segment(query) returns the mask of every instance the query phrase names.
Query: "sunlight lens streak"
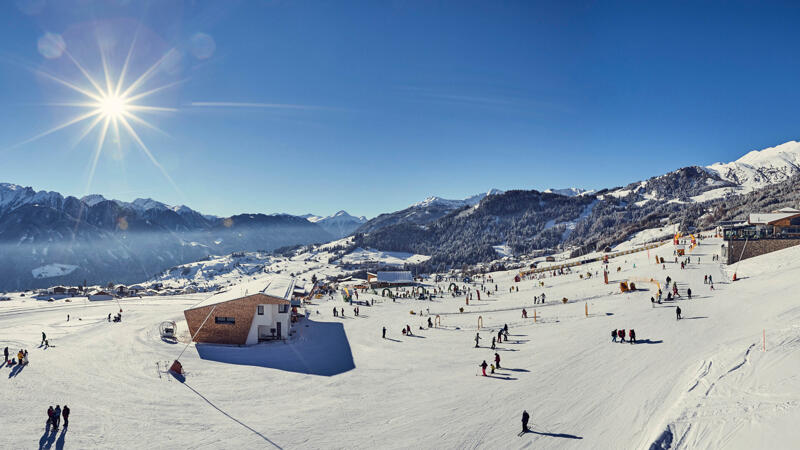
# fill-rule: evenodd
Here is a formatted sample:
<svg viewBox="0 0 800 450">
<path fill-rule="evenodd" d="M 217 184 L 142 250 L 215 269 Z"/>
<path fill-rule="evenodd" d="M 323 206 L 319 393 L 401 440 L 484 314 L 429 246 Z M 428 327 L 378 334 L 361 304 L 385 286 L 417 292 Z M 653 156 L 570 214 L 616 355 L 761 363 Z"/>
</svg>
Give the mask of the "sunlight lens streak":
<svg viewBox="0 0 800 450">
<path fill-rule="evenodd" d="M 175 50 L 170 49 L 126 87 L 125 83 L 137 38 L 135 34 L 122 67 L 116 78 L 102 47 L 98 44 L 102 69 L 102 81 L 96 80 L 84 66 L 69 52 L 63 52 L 88 82 L 86 86 L 79 85 L 42 70 L 31 68 L 32 72 L 84 96 L 84 101 L 80 101 L 46 104 L 52 106 L 84 108 L 88 110 L 65 122 L 15 145 L 9 148 L 22 146 L 89 119 L 93 119 L 79 136 L 76 145 L 99 127 L 98 139 L 92 153 L 86 185 L 87 194 L 95 174 L 100 156 L 110 134 L 121 150 L 120 129 L 124 129 L 127 137 L 133 140 L 139 148 L 178 192 L 182 195 L 176 184 L 140 137 L 130 122 L 164 134 L 164 132 L 138 115 L 136 113 L 168 113 L 177 112 L 177 108 L 140 104 L 136 101 L 181 84 L 184 80 L 141 90 L 144 85 Z"/>
</svg>

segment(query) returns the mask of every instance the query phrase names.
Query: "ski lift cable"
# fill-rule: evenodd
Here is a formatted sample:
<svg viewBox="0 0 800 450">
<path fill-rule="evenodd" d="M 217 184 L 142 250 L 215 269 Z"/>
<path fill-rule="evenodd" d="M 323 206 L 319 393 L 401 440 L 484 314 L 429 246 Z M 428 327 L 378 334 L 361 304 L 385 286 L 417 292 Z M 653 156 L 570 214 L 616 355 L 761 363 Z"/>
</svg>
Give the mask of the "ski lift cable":
<svg viewBox="0 0 800 450">
<path fill-rule="evenodd" d="M 192 336 L 190 341 L 189 341 L 181 352 L 175 360 L 179 360 L 188 347 L 193 342 L 195 338 L 199 333 L 206 322 L 214 311 L 218 305 L 214 305 L 214 306 L 203 321 L 198 329 L 193 336 Z"/>
</svg>

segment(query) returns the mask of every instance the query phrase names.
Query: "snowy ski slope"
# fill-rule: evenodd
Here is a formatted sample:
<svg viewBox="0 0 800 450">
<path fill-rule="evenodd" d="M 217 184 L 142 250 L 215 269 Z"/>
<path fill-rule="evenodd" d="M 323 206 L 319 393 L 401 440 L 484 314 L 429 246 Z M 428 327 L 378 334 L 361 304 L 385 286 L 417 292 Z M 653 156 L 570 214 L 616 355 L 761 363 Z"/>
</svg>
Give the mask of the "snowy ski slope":
<svg viewBox="0 0 800 450">
<path fill-rule="evenodd" d="M 721 241 L 708 238 L 689 255 L 702 261 L 683 270 L 669 262 L 664 270 L 643 252 L 611 261 L 611 284 L 604 286 L 599 264 L 583 266 L 580 273 L 593 272 L 591 279 L 580 279 L 578 273 L 537 281 L 513 282 L 514 272 L 492 273 L 498 291 L 466 306 L 463 296 L 423 301 L 360 295 L 377 301 L 373 307 L 362 306 L 358 319 L 341 298 L 317 300 L 309 309 L 310 317 L 289 343 L 269 343 L 247 348 L 191 345 L 180 359 L 187 374 L 184 384 L 156 370 L 179 355 L 184 345 L 161 341 L 157 327 L 162 320 L 177 320 L 182 342 L 187 340 L 183 309 L 202 301 L 207 294 L 95 302 L 79 299 L 50 303 L 12 295 L 12 300 L 0 303 L 0 347 L 28 348 L 30 364 L 23 368 L 0 367 L 0 391 L 2 395 L 0 448 L 339 448 L 492 448 L 587 449 L 696 448 L 796 448 L 800 431 L 794 424 L 800 419 L 800 309 L 794 289 L 800 274 L 800 246 L 741 262 L 738 282 L 728 282 L 731 270 L 710 260 Z M 676 321 L 674 302 L 651 306 L 650 283 L 636 282 L 641 291 L 620 294 L 618 281 L 654 277 L 661 281 L 668 275 L 693 291 L 693 300 L 678 300 L 685 319 Z M 499 345 L 502 368 L 493 378 L 477 376 L 479 363 L 492 360 L 491 332 L 508 323 L 512 339 Z M 45 434 L 46 408 L 67 403 L 72 411 L 69 431 Z M 614 328 L 636 329 L 638 345 L 611 343 L 610 332 Z M 440 314 L 442 327 L 427 330 L 426 318 L 410 314 L 410 310 Z M 517 437 L 522 409 L 529 411 L 534 432 Z M 108 323 L 106 317 L 122 306 L 123 323 Z M 37 348 L 43 330 L 55 347 Z M 533 306 L 533 295 L 547 293 L 547 304 Z M 345 318 L 333 318 L 332 307 L 345 307 Z M 709 273 L 717 283 L 713 292 L 702 280 Z M 654 251 L 671 260 L 670 244 Z M 406 323 L 415 330 L 412 338 L 399 333 Z M 482 334 L 481 349 L 474 348 L 475 332 Z M 380 338 L 382 326 L 388 327 L 387 340 Z M 521 307 L 527 308 L 529 319 L 521 319 Z M 761 350 L 764 331 L 767 352 Z M 485 326 L 478 331 L 478 316 Z"/>
</svg>

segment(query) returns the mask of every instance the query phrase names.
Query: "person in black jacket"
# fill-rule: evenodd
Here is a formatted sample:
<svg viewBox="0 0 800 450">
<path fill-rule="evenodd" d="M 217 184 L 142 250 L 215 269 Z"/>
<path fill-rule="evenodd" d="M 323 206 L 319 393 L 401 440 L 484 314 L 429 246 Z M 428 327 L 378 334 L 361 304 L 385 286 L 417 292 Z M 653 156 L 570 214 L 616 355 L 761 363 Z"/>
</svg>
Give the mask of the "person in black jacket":
<svg viewBox="0 0 800 450">
<path fill-rule="evenodd" d="M 64 407 L 62 411 L 62 415 L 64 420 L 64 428 L 67 428 L 69 424 L 69 418 L 70 410 L 68 406 L 64 404 Z"/>
<path fill-rule="evenodd" d="M 522 433 L 530 431 L 528 427 L 529 417 L 530 417 L 527 411 L 525 410 L 524 409 L 522 416 Z"/>
</svg>

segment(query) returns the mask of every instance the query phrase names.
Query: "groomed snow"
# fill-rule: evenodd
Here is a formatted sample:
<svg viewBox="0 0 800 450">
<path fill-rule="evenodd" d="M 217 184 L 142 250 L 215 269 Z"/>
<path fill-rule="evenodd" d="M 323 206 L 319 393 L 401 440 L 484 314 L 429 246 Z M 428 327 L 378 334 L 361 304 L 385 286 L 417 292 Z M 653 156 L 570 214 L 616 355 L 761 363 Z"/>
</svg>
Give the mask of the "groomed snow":
<svg viewBox="0 0 800 450">
<path fill-rule="evenodd" d="M 185 384 L 155 370 L 178 356 L 187 340 L 183 311 L 209 294 L 160 297 L 96 303 L 78 299 L 48 303 L 13 294 L 11 301 L 0 303 L 0 345 L 29 349 L 29 366 L 0 369 L 2 397 L 0 448 L 62 447 L 85 448 L 437 448 L 638 449 L 669 441 L 671 448 L 794 448 L 800 437 L 800 384 L 797 379 L 800 366 L 800 309 L 793 294 L 800 271 L 800 246 L 742 262 L 735 284 L 724 278 L 733 269 L 710 262 L 721 241 L 709 238 L 689 255 L 702 261 L 682 271 L 677 264 L 656 265 L 642 252 L 611 260 L 611 285 L 603 284 L 600 264 L 594 263 L 561 277 L 514 283 L 514 271 L 492 273 L 498 291 L 465 305 L 463 296 L 423 301 L 360 295 L 376 301 L 373 307 L 362 306 L 359 318 L 341 298 L 316 300 L 292 341 L 239 348 L 191 344 L 180 359 L 187 373 Z M 674 302 L 651 306 L 651 283 L 637 282 L 640 291 L 620 295 L 618 281 L 654 277 L 661 282 L 668 275 L 693 291 L 693 300 L 678 300 L 685 320 L 676 320 Z M 502 368 L 493 378 L 477 376 L 479 362 L 492 360 L 491 334 L 508 323 L 512 339 L 499 345 Z M 67 403 L 72 410 L 69 431 L 45 434 L 46 406 Z M 157 327 L 164 319 L 177 321 L 181 344 L 161 341 Z M 638 345 L 611 343 L 610 330 L 636 328 Z M 408 313 L 428 310 L 442 318 L 442 327 L 427 330 L 426 318 Z M 522 409 L 529 410 L 534 432 L 518 437 Z M 106 317 L 123 308 L 123 323 L 108 323 Z M 42 330 L 55 347 L 38 348 Z M 651 251 L 671 260 L 671 245 Z M 549 302 L 533 306 L 532 297 L 545 292 Z M 713 274 L 716 291 L 703 284 L 704 274 Z M 345 308 L 345 318 L 332 317 L 332 307 Z M 415 330 L 412 338 L 399 333 L 406 323 Z M 473 348 L 476 331 L 482 336 L 481 349 Z M 528 308 L 529 319 L 521 319 L 521 307 Z M 388 328 L 386 340 L 379 338 L 383 325 Z M 766 331 L 766 353 L 760 347 Z"/>
</svg>

